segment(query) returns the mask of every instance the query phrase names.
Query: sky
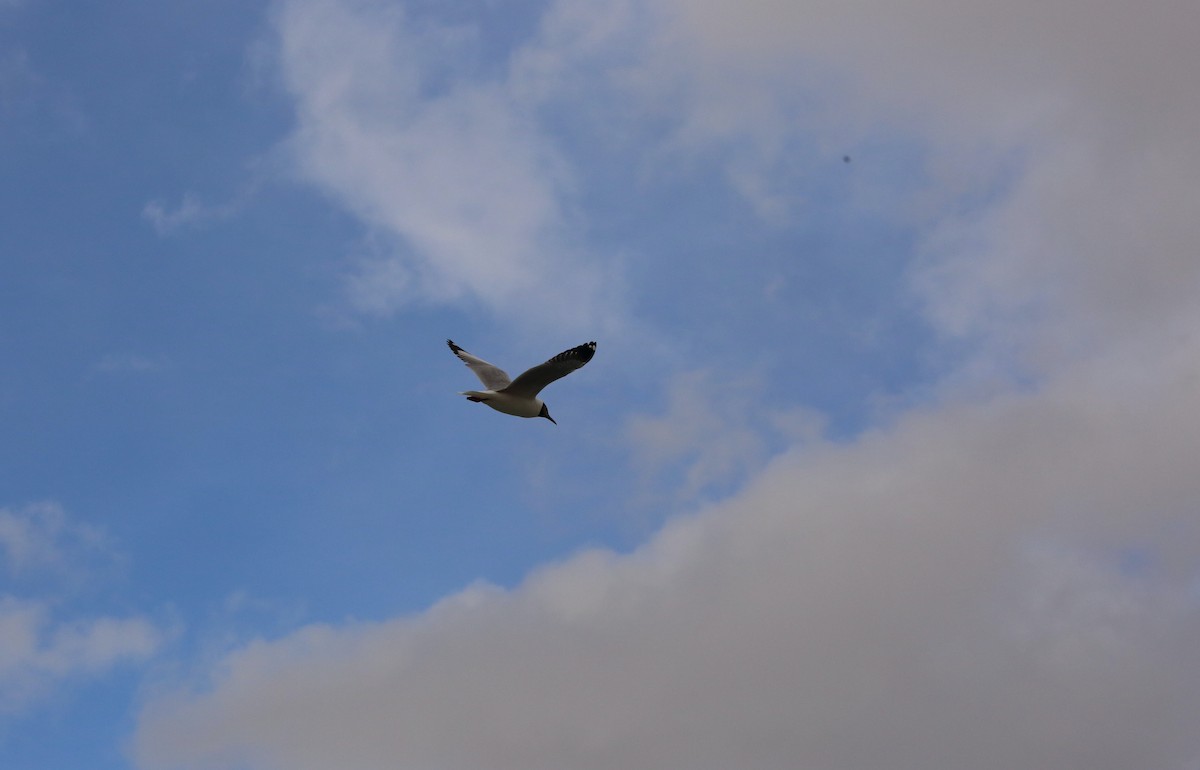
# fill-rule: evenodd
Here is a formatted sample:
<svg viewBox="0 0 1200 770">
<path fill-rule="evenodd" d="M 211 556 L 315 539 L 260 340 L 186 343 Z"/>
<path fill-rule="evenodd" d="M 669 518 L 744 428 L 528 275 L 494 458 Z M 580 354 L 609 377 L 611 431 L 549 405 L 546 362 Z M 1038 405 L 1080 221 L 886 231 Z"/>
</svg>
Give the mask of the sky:
<svg viewBox="0 0 1200 770">
<path fill-rule="evenodd" d="M 1200 770 L 1200 269 L 1198 5 L 1192 2 L 704 0 L 295 0 L 144 3 L 0 0 L 0 767 L 108 770 L 625 770 L 1030 768 Z M 446 338 L 514 373 L 592 339 L 595 359 L 542 393 L 558 423 L 505 416 L 458 396 L 477 382 L 445 346 Z"/>
</svg>

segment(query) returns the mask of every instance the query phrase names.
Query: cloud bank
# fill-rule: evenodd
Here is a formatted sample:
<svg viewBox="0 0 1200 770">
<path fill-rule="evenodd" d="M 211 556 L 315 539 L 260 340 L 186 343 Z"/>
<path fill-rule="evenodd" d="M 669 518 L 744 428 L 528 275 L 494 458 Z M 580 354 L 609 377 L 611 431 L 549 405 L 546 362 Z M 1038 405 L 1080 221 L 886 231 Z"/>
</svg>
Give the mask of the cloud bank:
<svg viewBox="0 0 1200 770">
<path fill-rule="evenodd" d="M 1191 350 L 1150 390 L 1097 385 L 1095 368 L 1073 372 L 1039 394 L 909 415 L 899 425 L 849 446 L 824 446 L 783 456 L 736 497 L 695 517 L 676 520 L 632 555 L 592 551 L 543 569 L 512 591 L 474 587 L 420 616 L 388 623 L 309 627 L 283 640 L 253 644 L 224 660 L 208 690 L 154 701 L 143 714 L 137 754 L 145 767 L 390 767 L 501 768 L 726 767 L 1003 768 L 1047 765 L 1064 768 L 1187 767 L 1200 753 L 1191 717 L 1200 710 L 1200 615 L 1197 611 L 1194 502 L 1200 493 L 1193 465 L 1200 427 L 1193 386 L 1200 371 Z M 1134 535 L 1146 561 L 1133 564 L 1123 549 Z"/>
</svg>

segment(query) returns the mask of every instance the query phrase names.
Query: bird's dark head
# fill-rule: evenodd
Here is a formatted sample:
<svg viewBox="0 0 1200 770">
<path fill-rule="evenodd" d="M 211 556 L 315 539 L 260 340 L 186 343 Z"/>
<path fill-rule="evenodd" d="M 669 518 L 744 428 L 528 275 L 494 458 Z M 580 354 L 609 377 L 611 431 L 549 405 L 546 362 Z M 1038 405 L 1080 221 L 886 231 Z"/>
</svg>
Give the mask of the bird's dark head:
<svg viewBox="0 0 1200 770">
<path fill-rule="evenodd" d="M 553 423 L 557 425 L 556 421 L 551 417 L 548 411 L 548 407 L 543 403 L 543 404 L 539 413 L 538 416 L 545 418 L 549 420 Z"/>
</svg>

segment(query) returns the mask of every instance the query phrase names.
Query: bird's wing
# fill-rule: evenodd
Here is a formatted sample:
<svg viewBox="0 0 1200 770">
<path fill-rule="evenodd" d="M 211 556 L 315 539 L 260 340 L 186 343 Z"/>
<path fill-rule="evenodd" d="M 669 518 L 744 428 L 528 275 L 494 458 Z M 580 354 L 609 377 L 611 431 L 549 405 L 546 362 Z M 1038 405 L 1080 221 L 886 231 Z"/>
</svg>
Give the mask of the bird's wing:
<svg viewBox="0 0 1200 770">
<path fill-rule="evenodd" d="M 478 377 L 484 386 L 490 390 L 498 390 L 508 387 L 511 381 L 507 373 L 494 365 L 472 355 L 448 339 L 447 343 L 453 353 L 469 367 Z"/>
<path fill-rule="evenodd" d="M 594 355 L 597 343 L 593 341 L 565 351 L 526 371 L 517 377 L 508 387 L 504 388 L 504 392 L 521 397 L 533 397 L 550 383 L 584 366 Z"/>
</svg>

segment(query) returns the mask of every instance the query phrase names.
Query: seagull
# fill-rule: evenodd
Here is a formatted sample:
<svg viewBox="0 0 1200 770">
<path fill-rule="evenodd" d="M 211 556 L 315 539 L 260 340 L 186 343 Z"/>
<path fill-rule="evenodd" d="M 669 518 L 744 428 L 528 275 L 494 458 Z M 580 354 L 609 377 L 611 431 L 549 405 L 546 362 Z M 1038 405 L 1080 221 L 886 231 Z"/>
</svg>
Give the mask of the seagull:
<svg viewBox="0 0 1200 770">
<path fill-rule="evenodd" d="M 483 391 L 466 391 L 461 393 L 470 401 L 483 403 L 500 412 L 526 418 L 543 417 L 557 424 L 548 412 L 547 405 L 536 395 L 549 384 L 582 367 L 593 358 L 596 348 L 596 342 L 592 341 L 567 350 L 526 371 L 513 380 L 502 370 L 494 365 L 472 355 L 447 338 L 447 343 L 452 352 L 474 372 L 487 390 Z"/>
</svg>

